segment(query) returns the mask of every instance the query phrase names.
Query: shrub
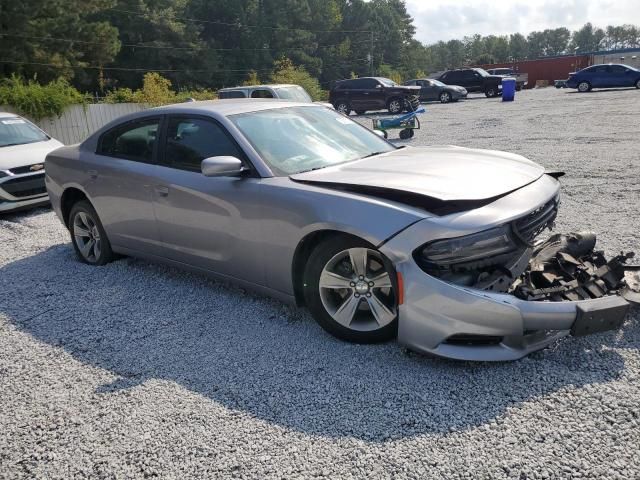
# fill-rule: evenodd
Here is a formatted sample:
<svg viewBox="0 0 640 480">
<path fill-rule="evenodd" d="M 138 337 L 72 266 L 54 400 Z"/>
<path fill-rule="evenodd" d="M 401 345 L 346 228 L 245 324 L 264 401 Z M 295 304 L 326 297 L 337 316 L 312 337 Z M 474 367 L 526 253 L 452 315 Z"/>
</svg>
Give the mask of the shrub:
<svg viewBox="0 0 640 480">
<path fill-rule="evenodd" d="M 295 67 L 289 58 L 284 58 L 274 63 L 275 71 L 271 76 L 270 81 L 274 83 L 289 84 L 295 84 L 304 88 L 315 101 L 322 100 L 326 97 L 317 79 L 313 77 L 301 66 Z"/>
<path fill-rule="evenodd" d="M 165 78 L 158 73 L 154 72 L 149 72 L 144 75 L 143 84 L 143 88 L 134 92 L 133 99 L 136 103 L 143 103 L 152 106 L 157 106 L 176 102 L 176 96 L 175 92 L 171 90 L 171 81 Z"/>
<path fill-rule="evenodd" d="M 244 81 L 242 85 L 245 86 L 260 85 L 261 83 L 259 79 L 256 71 L 250 71 L 248 75 L 246 80 Z"/>
<path fill-rule="evenodd" d="M 45 85 L 41 85 L 34 81 L 25 82 L 22 78 L 14 75 L 12 77 L 4 80 L 0 84 L 0 105 L 8 105 L 15 109 L 17 113 L 28 117 L 36 121 L 46 117 L 55 116 L 60 116 L 69 105 L 86 103 L 87 97 L 76 90 L 65 80 L 60 78 Z"/>
<path fill-rule="evenodd" d="M 183 102 L 190 98 L 199 101 L 208 100 L 212 100 L 217 98 L 217 94 L 214 90 L 206 89 L 199 90 L 186 90 L 180 91 L 175 95 L 174 102 Z"/>
<path fill-rule="evenodd" d="M 121 88 L 114 90 L 110 91 L 105 95 L 104 102 L 113 104 L 118 103 L 134 103 L 134 92 L 129 88 Z"/>
</svg>

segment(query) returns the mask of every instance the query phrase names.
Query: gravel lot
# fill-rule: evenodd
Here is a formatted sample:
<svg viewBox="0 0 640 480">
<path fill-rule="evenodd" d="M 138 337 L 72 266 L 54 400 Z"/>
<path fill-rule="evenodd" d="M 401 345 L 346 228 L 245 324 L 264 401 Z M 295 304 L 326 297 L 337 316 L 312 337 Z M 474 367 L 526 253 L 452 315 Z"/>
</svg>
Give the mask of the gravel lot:
<svg viewBox="0 0 640 480">
<path fill-rule="evenodd" d="M 467 364 L 404 353 L 397 344 L 367 346 L 344 344 L 324 334 L 307 313 L 197 276 L 128 258 L 96 269 L 75 261 L 67 233 L 52 212 L 42 209 L 0 218 L 0 478 L 317 478 L 574 478 L 627 479 L 640 477 L 640 313 L 636 308 L 621 332 L 567 340 L 518 362 L 503 364 Z M 516 151 L 550 168 L 565 170 L 563 205 L 556 230 L 591 229 L 599 233 L 600 246 L 609 252 L 639 250 L 640 150 L 637 109 L 640 93 L 636 89 L 578 94 L 565 90 L 520 91 L 514 103 L 478 97 L 454 105 L 431 104 L 412 145 L 440 143 Z"/>
</svg>

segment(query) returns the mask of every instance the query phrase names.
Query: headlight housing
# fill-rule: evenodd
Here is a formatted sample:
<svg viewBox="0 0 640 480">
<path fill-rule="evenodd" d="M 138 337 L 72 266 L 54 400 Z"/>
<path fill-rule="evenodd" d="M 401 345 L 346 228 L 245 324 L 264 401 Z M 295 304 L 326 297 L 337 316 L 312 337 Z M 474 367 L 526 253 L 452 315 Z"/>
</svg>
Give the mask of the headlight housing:
<svg viewBox="0 0 640 480">
<path fill-rule="evenodd" d="M 511 237 L 509 225 L 505 225 L 466 236 L 434 241 L 427 244 L 420 251 L 422 259 L 428 263 L 440 266 L 446 266 L 480 260 L 514 251 L 517 247 Z"/>
</svg>

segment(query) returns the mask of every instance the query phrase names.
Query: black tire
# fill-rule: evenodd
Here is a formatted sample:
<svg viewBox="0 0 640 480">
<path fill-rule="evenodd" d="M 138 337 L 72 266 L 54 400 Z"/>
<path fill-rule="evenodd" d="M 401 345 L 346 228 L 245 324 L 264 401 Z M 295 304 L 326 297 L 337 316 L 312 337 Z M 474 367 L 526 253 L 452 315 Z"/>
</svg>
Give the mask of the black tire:
<svg viewBox="0 0 640 480">
<path fill-rule="evenodd" d="M 394 305 L 393 309 L 395 316 L 391 322 L 379 328 L 365 331 L 349 328 L 339 323 L 327 312 L 320 294 L 320 277 L 326 265 L 336 256 L 348 249 L 355 248 L 362 248 L 376 251 L 375 247 L 360 239 L 348 236 L 337 236 L 328 239 L 317 246 L 310 256 L 305 269 L 304 292 L 306 304 L 313 317 L 323 329 L 332 335 L 343 340 L 355 343 L 374 343 L 387 341 L 397 337 L 397 306 L 394 292 L 397 291 L 394 269 L 390 262 L 380 254 L 384 264 L 384 268 L 392 280 L 393 285 Z"/>
<path fill-rule="evenodd" d="M 387 108 L 390 114 L 397 114 L 402 113 L 402 112 L 405 107 L 405 101 L 403 98 L 395 97 L 389 100 L 387 104 Z"/>
<path fill-rule="evenodd" d="M 410 139 L 413 135 L 412 136 L 413 131 L 410 129 L 404 129 L 400 131 L 399 135 L 400 139 L 405 140 Z"/>
<path fill-rule="evenodd" d="M 492 98 L 498 96 L 498 88 L 493 86 L 492 86 L 485 88 L 485 96 L 488 98 Z"/>
<path fill-rule="evenodd" d="M 409 138 L 413 138 L 415 134 L 415 130 L 411 129 L 410 128 L 409 133 L 410 131 Z"/>
<path fill-rule="evenodd" d="M 335 103 L 334 106 L 335 110 L 347 116 L 349 116 L 350 112 L 351 112 L 351 108 L 348 102 L 344 100 Z"/>
<path fill-rule="evenodd" d="M 91 204 L 86 200 L 81 200 L 74 204 L 69 215 L 69 229 L 73 246 L 76 253 L 80 261 L 87 264 L 99 266 L 105 265 L 115 259 L 115 255 L 112 250 L 108 238 L 97 213 Z M 79 231 L 85 231 L 84 227 L 90 227 L 86 229 L 88 236 L 80 235 Z M 84 238 L 89 239 L 85 243 L 81 245 Z"/>
<path fill-rule="evenodd" d="M 640 89 L 640 78 L 636 81 L 635 86 L 638 89 Z"/>
<path fill-rule="evenodd" d="M 363 115 L 367 112 L 363 110 L 356 110 L 356 114 L 359 115 Z"/>
<path fill-rule="evenodd" d="M 444 91 L 439 94 L 439 99 L 441 103 L 448 103 L 452 101 L 452 97 L 450 93 L 446 91 Z"/>
<path fill-rule="evenodd" d="M 387 131 L 383 131 L 383 135 L 385 139 L 388 139 L 388 133 Z"/>
<path fill-rule="evenodd" d="M 577 90 L 582 93 L 585 93 L 591 91 L 592 87 L 589 81 L 581 81 L 577 86 Z"/>
</svg>

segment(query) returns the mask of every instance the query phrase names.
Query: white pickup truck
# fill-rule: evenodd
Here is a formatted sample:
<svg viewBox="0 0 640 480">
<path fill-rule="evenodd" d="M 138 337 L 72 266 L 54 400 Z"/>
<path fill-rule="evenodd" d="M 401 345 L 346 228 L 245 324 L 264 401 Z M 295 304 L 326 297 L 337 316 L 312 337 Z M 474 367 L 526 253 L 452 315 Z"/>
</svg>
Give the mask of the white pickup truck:
<svg viewBox="0 0 640 480">
<path fill-rule="evenodd" d="M 486 71 L 493 75 L 500 75 L 510 77 L 516 78 L 516 90 L 520 91 L 523 88 L 528 84 L 528 74 L 519 72 L 511 68 L 493 68 Z"/>
</svg>

